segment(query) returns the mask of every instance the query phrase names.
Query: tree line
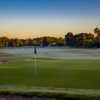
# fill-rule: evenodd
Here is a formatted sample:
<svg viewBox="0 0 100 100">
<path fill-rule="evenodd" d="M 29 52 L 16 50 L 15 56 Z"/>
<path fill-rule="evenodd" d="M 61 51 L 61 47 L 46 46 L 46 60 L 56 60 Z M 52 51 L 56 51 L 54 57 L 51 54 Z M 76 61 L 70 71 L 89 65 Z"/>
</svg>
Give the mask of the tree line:
<svg viewBox="0 0 100 100">
<path fill-rule="evenodd" d="M 95 28 L 94 31 L 95 35 L 91 33 L 79 33 L 74 35 L 72 32 L 68 32 L 65 36 L 66 45 L 71 46 L 69 47 L 73 47 L 86 48 L 94 48 L 92 47 L 96 48 L 94 47 L 100 47 L 100 29 L 99 28 Z"/>
<path fill-rule="evenodd" d="M 65 36 L 65 38 L 59 37 L 60 38 L 55 37 L 51 37 L 47 36 L 48 37 L 42 37 L 30 39 L 11 39 L 7 37 L 0 37 L 0 48 L 5 47 L 14 47 L 29 46 L 44 46 L 42 47 L 49 46 L 68 46 L 72 47 L 85 48 L 91 48 L 100 47 L 100 30 L 99 28 L 95 28 L 94 31 L 95 34 L 89 33 L 81 33 L 73 34 L 72 32 L 68 32 Z"/>
<path fill-rule="evenodd" d="M 61 38 L 53 37 L 43 37 L 31 39 L 11 39 L 7 37 L 0 37 L 0 48 L 5 47 L 15 47 L 28 46 L 49 46 L 50 44 L 50 47 L 53 43 L 57 43 L 55 45 L 61 46 L 64 45 L 65 39 L 60 37 Z"/>
</svg>

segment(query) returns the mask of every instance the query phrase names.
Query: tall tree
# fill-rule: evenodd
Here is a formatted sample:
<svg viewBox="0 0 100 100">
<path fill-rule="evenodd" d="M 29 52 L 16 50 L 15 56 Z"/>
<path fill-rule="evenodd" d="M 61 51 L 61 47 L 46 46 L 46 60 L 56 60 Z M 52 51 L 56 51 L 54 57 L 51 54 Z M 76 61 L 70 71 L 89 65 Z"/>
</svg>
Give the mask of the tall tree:
<svg viewBox="0 0 100 100">
<path fill-rule="evenodd" d="M 72 32 L 68 32 L 65 36 L 66 45 L 72 45 L 73 43 L 73 33 Z"/>
<path fill-rule="evenodd" d="M 94 34 L 95 33 L 100 36 L 100 30 L 97 26 L 94 30 Z"/>
<path fill-rule="evenodd" d="M 48 38 L 44 37 L 42 39 L 42 46 L 44 47 L 48 45 L 47 39 Z"/>
</svg>

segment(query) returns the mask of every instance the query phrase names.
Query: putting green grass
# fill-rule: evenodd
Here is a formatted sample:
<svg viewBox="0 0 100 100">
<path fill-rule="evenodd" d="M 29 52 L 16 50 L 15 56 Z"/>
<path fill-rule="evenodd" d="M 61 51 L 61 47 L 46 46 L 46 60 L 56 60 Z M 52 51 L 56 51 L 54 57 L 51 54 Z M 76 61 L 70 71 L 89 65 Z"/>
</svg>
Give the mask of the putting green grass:
<svg viewBox="0 0 100 100">
<path fill-rule="evenodd" d="M 9 62 L 5 64 L 1 64 L 0 67 L 0 85 L 13 86 L 25 86 L 42 87 L 59 88 L 71 88 L 88 89 L 100 89 L 100 60 L 90 60 L 84 59 L 86 60 L 82 60 L 76 59 L 78 60 L 73 59 L 67 60 L 61 59 L 38 59 L 35 61 L 37 61 L 36 63 L 34 62 L 35 60 L 30 58 L 22 58 L 24 59 L 9 61 Z"/>
</svg>

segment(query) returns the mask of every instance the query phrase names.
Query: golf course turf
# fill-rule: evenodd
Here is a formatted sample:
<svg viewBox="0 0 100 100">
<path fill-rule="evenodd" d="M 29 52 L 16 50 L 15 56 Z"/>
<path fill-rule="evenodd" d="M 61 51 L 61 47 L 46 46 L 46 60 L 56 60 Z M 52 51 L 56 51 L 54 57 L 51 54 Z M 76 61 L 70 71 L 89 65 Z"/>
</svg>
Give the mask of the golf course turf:
<svg viewBox="0 0 100 100">
<path fill-rule="evenodd" d="M 91 97 L 94 100 L 99 100 L 100 94 L 100 77 L 99 79 L 100 73 L 100 60 L 98 59 L 63 59 L 43 58 L 39 58 L 35 59 L 31 57 L 19 57 L 13 55 L 6 54 L 6 56 L 4 55 L 3 54 L 0 58 L 1 58 L 0 71 L 0 94 L 6 95 L 4 94 L 13 95 L 38 96 L 44 96 L 58 98 L 63 98 L 59 100 L 66 100 L 66 98 L 77 98 L 74 100 L 92 100 Z"/>
<path fill-rule="evenodd" d="M 98 60 L 86 60 L 88 59 L 82 60 L 67 60 L 49 59 L 37 59 L 36 62 L 32 59 L 25 58 L 23 59 L 10 61 L 5 64 L 1 64 L 0 67 L 0 85 L 9 85 L 26 86 L 30 86 L 43 87 L 60 88 L 71 88 L 88 89 L 100 89 L 100 77 L 99 79 L 100 73 L 100 61 Z"/>
</svg>

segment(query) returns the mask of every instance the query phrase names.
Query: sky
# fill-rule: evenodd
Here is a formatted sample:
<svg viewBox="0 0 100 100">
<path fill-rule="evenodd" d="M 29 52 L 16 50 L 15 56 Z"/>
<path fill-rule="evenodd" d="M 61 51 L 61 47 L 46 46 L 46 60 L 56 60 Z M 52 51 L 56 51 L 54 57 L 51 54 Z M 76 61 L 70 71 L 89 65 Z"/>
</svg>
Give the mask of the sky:
<svg viewBox="0 0 100 100">
<path fill-rule="evenodd" d="M 6 36 L 12 38 L 31 38 L 43 36 L 47 36 L 64 37 L 64 35 L 68 32 L 78 33 L 83 32 L 92 32 L 93 34 L 93 29 L 100 26 L 100 0 L 0 0 L 0 36 Z"/>
</svg>

